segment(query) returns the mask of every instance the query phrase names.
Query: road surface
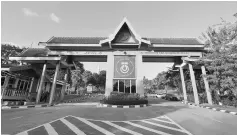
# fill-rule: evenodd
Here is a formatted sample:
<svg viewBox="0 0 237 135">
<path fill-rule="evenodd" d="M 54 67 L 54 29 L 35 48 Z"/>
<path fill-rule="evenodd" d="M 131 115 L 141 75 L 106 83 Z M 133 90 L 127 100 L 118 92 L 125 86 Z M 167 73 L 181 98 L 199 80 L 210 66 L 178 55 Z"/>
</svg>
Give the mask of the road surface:
<svg viewBox="0 0 237 135">
<path fill-rule="evenodd" d="M 158 134 L 165 135 L 236 135 L 237 131 L 237 116 L 225 113 L 215 111 L 203 108 L 192 107 L 176 102 L 162 102 L 162 103 L 142 108 L 99 108 L 95 106 L 72 106 L 74 105 L 66 106 L 62 106 L 43 108 L 17 109 L 2 110 L 2 126 L 1 124 L 2 134 L 40 135 L 74 135 L 78 134 L 95 135 L 105 134 L 112 135 L 132 135 L 130 134 L 139 135 L 143 134 L 148 135 Z"/>
</svg>

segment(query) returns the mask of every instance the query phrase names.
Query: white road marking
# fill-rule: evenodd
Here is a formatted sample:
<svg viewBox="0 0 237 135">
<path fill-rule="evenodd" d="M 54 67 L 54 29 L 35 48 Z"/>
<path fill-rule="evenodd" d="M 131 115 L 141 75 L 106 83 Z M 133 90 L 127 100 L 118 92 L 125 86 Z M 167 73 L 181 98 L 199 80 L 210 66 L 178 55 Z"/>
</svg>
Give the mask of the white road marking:
<svg viewBox="0 0 237 135">
<path fill-rule="evenodd" d="M 129 124 L 130 124 L 130 125 L 138 127 L 152 132 L 163 135 L 172 135 L 170 134 L 156 130 L 143 126 L 137 124 L 127 121 L 123 122 Z"/>
<path fill-rule="evenodd" d="M 230 112 L 230 114 L 232 114 L 236 115 L 237 113 L 235 112 Z"/>
<path fill-rule="evenodd" d="M 186 134 L 191 135 L 193 135 L 191 133 L 181 126 L 174 121 L 170 118 L 167 116 L 163 116 L 165 117 L 171 121 L 172 123 L 173 121 L 173 125 L 174 124 L 178 127 L 186 132 Z"/>
<path fill-rule="evenodd" d="M 108 121 L 102 121 L 105 123 L 114 127 L 118 129 L 129 133 L 135 135 L 143 135 L 139 133 L 125 128 L 120 126 Z"/>
<path fill-rule="evenodd" d="M 65 125 L 75 133 L 79 135 L 87 135 L 85 133 L 72 124 L 65 119 L 63 118 L 61 119 L 60 119 Z"/>
<path fill-rule="evenodd" d="M 209 118 L 208 119 L 221 123 L 224 123 L 220 121 L 215 119 Z M 205 117 L 202 115 L 195 113 L 190 112 L 193 114 L 199 116 L 203 116 L 201 117 L 208 118 L 206 117 Z"/>
<path fill-rule="evenodd" d="M 45 112 L 38 112 L 40 113 L 36 113 L 36 114 L 47 113 Z"/>
<path fill-rule="evenodd" d="M 16 134 L 17 135 L 28 135 L 27 131 L 23 132 Z"/>
<path fill-rule="evenodd" d="M 161 127 L 173 130 L 186 133 L 185 131 L 181 130 L 176 128 L 170 127 L 156 123 L 151 122 L 143 120 L 141 121 L 152 125 L 154 125 L 160 127 Z"/>
<path fill-rule="evenodd" d="M 28 123 L 29 124 L 22 124 L 16 127 L 23 127 L 21 126 L 32 125 Z"/>
<path fill-rule="evenodd" d="M 24 116 L 18 116 L 20 117 L 16 117 L 9 119 L 12 120 L 22 118 Z"/>
<path fill-rule="evenodd" d="M 17 134 L 15 135 L 28 135 L 27 132 L 33 130 L 42 126 L 43 126 L 45 125 L 40 125 L 33 128 L 31 128 L 29 129 L 24 131 Z M 48 123 L 52 123 L 66 117 L 71 116 L 69 115 L 58 119 L 56 119 Z M 20 127 L 26 125 L 33 125 L 29 123 L 28 124 L 24 124 L 16 127 Z"/>
<path fill-rule="evenodd" d="M 49 135 L 58 135 L 58 134 L 52 126 L 48 123 L 46 124 L 44 124 L 44 126 Z"/>
<path fill-rule="evenodd" d="M 222 112 L 226 112 L 226 110 L 219 110 Z"/>
<path fill-rule="evenodd" d="M 165 121 L 158 118 L 152 118 L 152 120 L 158 121 L 170 124 L 174 124 L 171 122 Z"/>
<path fill-rule="evenodd" d="M 105 129 L 98 126 L 90 122 L 85 119 L 78 117 L 76 117 L 72 116 L 75 118 L 83 122 L 92 127 L 96 129 L 102 133 L 106 134 L 107 135 L 116 135 L 114 134 L 113 133 L 106 130 Z"/>
</svg>

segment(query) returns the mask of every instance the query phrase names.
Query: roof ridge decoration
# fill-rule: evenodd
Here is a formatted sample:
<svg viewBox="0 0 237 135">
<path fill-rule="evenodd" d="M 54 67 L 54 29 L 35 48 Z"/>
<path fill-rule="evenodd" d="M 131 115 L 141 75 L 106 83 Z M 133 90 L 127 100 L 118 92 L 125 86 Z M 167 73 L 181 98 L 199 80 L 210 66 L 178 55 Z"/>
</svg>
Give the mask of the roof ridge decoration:
<svg viewBox="0 0 237 135">
<path fill-rule="evenodd" d="M 146 44 L 151 44 L 150 41 L 144 39 L 143 40 L 141 36 L 137 34 L 131 24 L 127 19 L 125 16 L 122 21 L 115 30 L 114 33 L 109 35 L 109 38 L 105 39 L 106 40 L 101 40 L 99 44 L 103 44 L 104 43 L 109 42 L 110 45 L 111 43 L 111 41 L 115 39 L 116 36 L 119 32 L 125 23 L 128 27 L 128 28 L 135 37 L 135 40 L 136 38 L 139 42 L 139 47 L 140 49 L 141 42 L 148 43 Z"/>
</svg>

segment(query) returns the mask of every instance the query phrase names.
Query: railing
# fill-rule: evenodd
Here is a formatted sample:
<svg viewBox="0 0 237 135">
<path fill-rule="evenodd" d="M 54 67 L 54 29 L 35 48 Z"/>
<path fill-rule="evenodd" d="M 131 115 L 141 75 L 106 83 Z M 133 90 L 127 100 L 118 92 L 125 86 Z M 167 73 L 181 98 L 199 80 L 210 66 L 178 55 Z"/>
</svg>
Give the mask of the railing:
<svg viewBox="0 0 237 135">
<path fill-rule="evenodd" d="M 27 97 L 28 96 L 28 92 L 22 90 L 18 90 L 13 88 L 4 88 L 6 89 L 2 89 L 2 96 L 5 97 L 5 96 L 10 97 Z"/>
</svg>

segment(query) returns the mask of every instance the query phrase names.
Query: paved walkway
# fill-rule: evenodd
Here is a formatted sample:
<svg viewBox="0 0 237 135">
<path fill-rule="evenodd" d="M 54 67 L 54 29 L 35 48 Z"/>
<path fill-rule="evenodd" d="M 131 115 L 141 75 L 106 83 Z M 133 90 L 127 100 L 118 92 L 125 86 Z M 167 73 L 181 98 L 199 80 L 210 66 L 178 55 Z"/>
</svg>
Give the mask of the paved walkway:
<svg viewBox="0 0 237 135">
<path fill-rule="evenodd" d="M 159 134 L 166 135 L 191 135 L 191 133 L 190 133 L 182 127 L 176 123 L 168 117 L 164 115 L 159 117 L 141 120 L 133 121 L 111 121 L 91 120 L 79 117 L 71 116 L 67 116 L 48 123 L 44 124 L 32 129 L 22 132 L 16 135 L 61 135 L 65 134 L 76 135 L 105 135 L 103 134 L 110 135 L 145 135 L 157 135 L 155 134 L 161 135 Z"/>
</svg>

